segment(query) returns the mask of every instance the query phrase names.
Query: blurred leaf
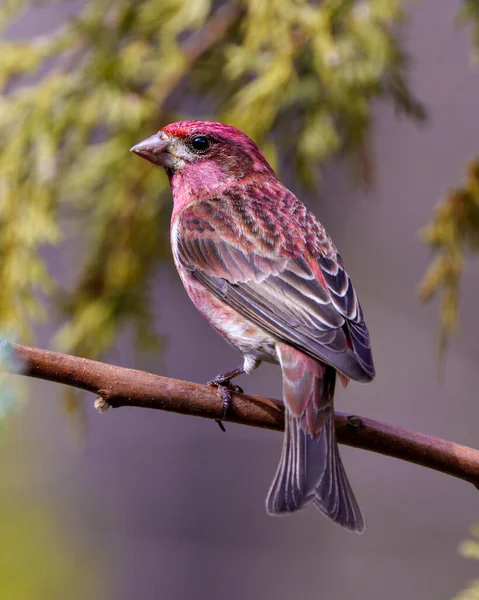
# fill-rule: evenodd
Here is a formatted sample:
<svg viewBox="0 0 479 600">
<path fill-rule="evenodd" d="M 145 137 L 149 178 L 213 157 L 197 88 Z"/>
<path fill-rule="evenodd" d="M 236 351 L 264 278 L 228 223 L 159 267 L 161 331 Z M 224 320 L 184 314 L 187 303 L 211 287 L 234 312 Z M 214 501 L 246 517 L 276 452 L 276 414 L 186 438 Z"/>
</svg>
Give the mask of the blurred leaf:
<svg viewBox="0 0 479 600">
<path fill-rule="evenodd" d="M 475 525 L 471 527 L 472 539 L 465 540 L 459 544 L 458 550 L 460 554 L 466 558 L 471 558 L 479 561 L 479 525 Z M 468 587 L 454 596 L 453 600 L 479 600 L 479 578 L 469 583 Z"/>
<path fill-rule="evenodd" d="M 476 62 L 479 61 L 479 4 L 478 0 L 463 0 L 458 15 L 458 22 L 469 25 L 471 29 L 471 35 L 473 51 L 473 58 Z"/>
<path fill-rule="evenodd" d="M 441 312 L 442 320 L 441 343 L 441 351 L 443 351 L 449 335 L 457 329 L 460 282 L 463 270 L 465 254 L 469 252 L 477 252 L 479 248 L 479 157 L 469 164 L 464 185 L 449 192 L 444 200 L 437 208 L 433 220 L 421 233 L 422 240 L 431 246 L 436 256 L 426 271 L 420 286 L 419 293 L 422 300 L 428 300 L 439 292 L 442 296 Z"/>
<path fill-rule="evenodd" d="M 441 359 L 451 334 L 457 330 L 459 315 L 460 282 L 462 275 L 465 257 L 469 253 L 477 253 L 479 249 L 479 155 L 468 164 L 464 185 L 451 190 L 436 210 L 433 219 L 421 233 L 422 240 L 431 246 L 435 255 L 424 276 L 420 285 L 419 294 L 422 300 L 428 300 L 437 294 L 442 294 L 441 311 L 441 326 L 439 347 Z M 477 59 L 479 55 L 479 0 L 463 0 L 457 20 L 472 27 L 473 56 Z"/>
</svg>

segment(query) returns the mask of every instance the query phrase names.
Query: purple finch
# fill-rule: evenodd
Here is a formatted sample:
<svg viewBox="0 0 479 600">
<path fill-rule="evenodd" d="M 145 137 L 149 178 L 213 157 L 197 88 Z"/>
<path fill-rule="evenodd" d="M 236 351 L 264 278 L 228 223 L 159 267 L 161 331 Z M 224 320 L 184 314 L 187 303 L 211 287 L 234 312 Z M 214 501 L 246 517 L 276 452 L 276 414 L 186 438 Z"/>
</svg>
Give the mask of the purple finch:
<svg viewBox="0 0 479 600">
<path fill-rule="evenodd" d="M 199 311 L 218 332 L 243 355 L 243 366 L 219 376 L 212 381 L 222 389 L 225 403 L 228 399 L 227 389 L 232 378 L 243 373 L 250 373 L 264 361 L 281 365 L 283 377 L 283 397 L 286 409 L 284 442 L 279 466 L 266 501 L 267 512 L 274 515 L 290 513 L 312 504 L 334 521 L 357 533 L 364 529 L 364 520 L 346 475 L 339 453 L 335 434 L 333 400 L 337 372 L 344 385 L 351 379 L 367 382 L 375 376 L 368 332 L 358 300 L 342 260 L 325 229 L 311 212 L 281 183 L 255 143 L 239 130 L 223 124 L 204 121 L 186 121 L 171 124 L 132 148 L 136 154 L 165 169 L 171 185 L 174 204 L 171 222 L 171 242 L 175 264 L 187 293 Z"/>
</svg>

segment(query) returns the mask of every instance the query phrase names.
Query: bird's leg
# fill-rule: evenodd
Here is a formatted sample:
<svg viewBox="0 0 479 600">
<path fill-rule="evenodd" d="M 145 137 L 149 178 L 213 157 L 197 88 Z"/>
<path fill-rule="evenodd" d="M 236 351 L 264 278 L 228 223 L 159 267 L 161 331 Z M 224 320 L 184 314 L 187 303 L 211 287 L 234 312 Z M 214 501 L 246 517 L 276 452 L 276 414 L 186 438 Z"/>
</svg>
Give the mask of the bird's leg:
<svg viewBox="0 0 479 600">
<path fill-rule="evenodd" d="M 232 392 L 241 393 L 243 392 L 242 388 L 232 383 L 232 379 L 245 373 L 244 367 L 238 367 L 238 368 L 219 374 L 213 379 L 207 382 L 207 386 L 216 387 L 219 391 L 223 406 L 223 414 L 222 419 L 216 421 L 222 431 L 226 431 L 222 421 L 226 419 L 227 414 L 232 398 Z"/>
</svg>

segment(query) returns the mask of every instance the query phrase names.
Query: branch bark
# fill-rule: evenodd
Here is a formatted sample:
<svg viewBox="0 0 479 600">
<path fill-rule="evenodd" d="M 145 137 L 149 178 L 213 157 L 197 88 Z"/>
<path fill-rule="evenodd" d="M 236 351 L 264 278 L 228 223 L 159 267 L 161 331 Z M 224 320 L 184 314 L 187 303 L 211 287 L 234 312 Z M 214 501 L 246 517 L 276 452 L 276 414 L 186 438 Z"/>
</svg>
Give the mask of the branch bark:
<svg viewBox="0 0 479 600">
<path fill-rule="evenodd" d="M 98 396 L 97 407 L 101 410 L 110 407 L 116 408 L 124 406 L 149 408 L 169 411 L 217 420 L 221 418 L 223 410 L 218 391 L 208 386 L 168 378 L 141 371 L 124 368 L 78 357 L 12 343 L 3 342 L 21 368 L 11 371 L 27 376 L 64 384 L 91 392 Z M 453 442 L 433 437 L 364 417 L 336 412 L 335 421 L 338 438 L 340 443 L 394 457 L 442 472 L 469 482 L 479 488 L 479 451 Z M 281 401 L 243 394 L 234 394 L 228 413 L 228 422 L 281 431 L 284 427 L 284 409 Z"/>
</svg>

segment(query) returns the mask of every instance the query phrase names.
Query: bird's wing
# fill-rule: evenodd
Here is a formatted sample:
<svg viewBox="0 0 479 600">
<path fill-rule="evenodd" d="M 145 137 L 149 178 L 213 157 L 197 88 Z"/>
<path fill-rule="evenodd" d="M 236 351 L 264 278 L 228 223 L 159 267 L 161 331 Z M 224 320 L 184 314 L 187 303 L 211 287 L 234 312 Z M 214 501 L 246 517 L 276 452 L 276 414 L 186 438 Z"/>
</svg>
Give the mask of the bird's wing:
<svg viewBox="0 0 479 600">
<path fill-rule="evenodd" d="M 375 376 L 368 332 L 356 294 L 339 255 L 334 258 L 321 255 L 311 259 L 297 252 L 283 252 L 241 230 L 240 226 L 226 217 L 212 202 L 203 201 L 194 204 L 180 212 L 173 245 L 177 262 L 215 295 L 248 319 L 281 341 L 331 365 L 350 378 L 367 382 Z"/>
</svg>

